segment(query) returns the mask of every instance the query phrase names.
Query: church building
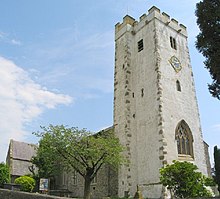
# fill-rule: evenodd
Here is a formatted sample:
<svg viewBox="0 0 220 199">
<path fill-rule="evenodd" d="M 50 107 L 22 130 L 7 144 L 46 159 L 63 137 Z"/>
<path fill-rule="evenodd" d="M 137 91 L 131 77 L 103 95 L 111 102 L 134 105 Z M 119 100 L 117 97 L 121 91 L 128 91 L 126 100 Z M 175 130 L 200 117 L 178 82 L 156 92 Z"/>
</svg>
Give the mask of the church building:
<svg viewBox="0 0 220 199">
<path fill-rule="evenodd" d="M 115 27 L 115 58 L 114 81 L 114 122 L 113 126 L 115 134 L 125 148 L 124 154 L 129 163 L 122 166 L 116 172 L 107 166 L 101 169 L 91 186 L 92 193 L 91 198 L 101 198 L 105 196 L 134 197 L 138 185 L 142 193 L 144 198 L 166 198 L 166 191 L 160 182 L 160 178 L 159 169 L 167 165 L 172 163 L 173 160 L 188 161 L 195 164 L 204 175 L 208 175 L 210 167 L 209 163 L 207 145 L 203 142 L 199 113 L 187 40 L 187 32 L 186 27 L 157 8 L 153 7 L 149 9 L 147 14 L 142 15 L 138 21 L 127 15 L 123 19 L 123 23 L 117 23 Z M 59 183 L 58 189 L 68 190 L 68 194 L 74 197 L 83 197 L 83 178 L 74 172 L 73 174 L 64 174 L 57 180 Z"/>
</svg>

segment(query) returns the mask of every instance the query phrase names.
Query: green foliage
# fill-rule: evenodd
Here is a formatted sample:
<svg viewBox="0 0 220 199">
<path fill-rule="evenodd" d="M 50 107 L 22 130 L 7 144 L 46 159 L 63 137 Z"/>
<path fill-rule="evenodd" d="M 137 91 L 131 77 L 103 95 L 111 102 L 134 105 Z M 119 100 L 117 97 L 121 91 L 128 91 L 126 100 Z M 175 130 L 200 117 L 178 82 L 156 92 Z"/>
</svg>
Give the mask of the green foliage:
<svg viewBox="0 0 220 199">
<path fill-rule="evenodd" d="M 79 130 L 77 127 L 68 128 L 62 125 L 60 126 L 54 126 L 50 125 L 49 127 L 42 127 L 43 132 L 33 133 L 37 136 L 40 137 L 39 148 L 37 152 L 37 156 L 33 158 L 33 161 L 39 169 L 39 175 L 42 177 L 47 177 L 55 173 L 61 169 L 70 170 L 74 170 L 84 177 L 85 181 L 85 187 L 89 189 L 91 181 L 92 181 L 101 167 L 105 164 L 110 165 L 114 167 L 118 167 L 123 161 L 122 153 L 123 149 L 119 142 L 119 139 L 115 137 L 112 130 L 105 132 L 100 132 L 94 135 L 90 132 L 88 132 L 84 129 Z"/>
<path fill-rule="evenodd" d="M 2 187 L 4 183 L 8 183 L 10 180 L 10 172 L 8 167 L 5 163 L 1 162 L 3 163 L 0 163 L 0 187 Z"/>
<path fill-rule="evenodd" d="M 201 31 L 197 37 L 196 47 L 203 55 L 206 59 L 204 63 L 209 71 L 213 81 L 211 85 L 209 85 L 209 90 L 212 95 L 217 98 L 220 99 L 220 48 L 220 1 L 218 0 L 204 0 L 197 3 L 196 8 L 197 23 Z"/>
<path fill-rule="evenodd" d="M 48 148 L 43 146 L 47 145 L 47 138 L 43 139 L 42 138 L 39 142 L 39 148 L 37 149 L 37 153 L 35 157 L 34 158 L 33 156 L 31 161 L 38 169 L 37 173 L 33 172 L 33 176 L 35 180 L 39 180 L 41 178 L 48 178 L 52 177 L 57 174 L 60 173 L 60 167 L 58 161 L 54 156 L 52 158 L 52 155 L 54 155 L 56 154 L 51 154 L 49 150 L 46 149 Z M 51 159 L 53 159 L 53 160 L 52 162 Z"/>
<path fill-rule="evenodd" d="M 17 184 L 21 185 L 21 191 L 30 192 L 32 192 L 33 188 L 34 190 L 35 184 L 36 184 L 34 179 L 32 177 L 26 176 L 22 176 L 16 179 L 15 180 L 15 184 Z"/>
<path fill-rule="evenodd" d="M 168 165 L 164 168 L 160 169 L 160 173 L 161 175 L 160 179 L 162 184 L 172 191 L 175 197 L 179 198 L 198 197 L 202 197 L 211 196 L 211 194 L 209 190 L 207 190 L 205 186 L 207 186 L 211 184 L 213 184 L 213 180 L 204 176 L 201 172 L 197 172 L 197 166 L 191 163 L 187 162 L 183 162 L 173 161 L 173 164 L 169 165 Z"/>
<path fill-rule="evenodd" d="M 216 148 L 218 147 L 216 145 L 214 148 L 214 164 L 215 162 L 214 168 L 215 168 L 214 170 L 215 174 L 214 178 L 216 183 L 217 183 L 218 187 L 219 194 L 220 192 L 220 149 Z"/>
</svg>

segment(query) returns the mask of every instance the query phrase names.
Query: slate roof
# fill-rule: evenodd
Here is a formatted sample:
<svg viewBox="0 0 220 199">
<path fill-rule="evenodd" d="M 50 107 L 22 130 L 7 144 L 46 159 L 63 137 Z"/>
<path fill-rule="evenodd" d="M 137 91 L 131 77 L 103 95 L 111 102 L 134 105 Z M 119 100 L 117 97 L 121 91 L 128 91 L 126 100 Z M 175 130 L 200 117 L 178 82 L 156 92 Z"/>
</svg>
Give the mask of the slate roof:
<svg viewBox="0 0 220 199">
<path fill-rule="evenodd" d="M 19 176 L 26 175 L 30 173 L 29 168 L 32 164 L 30 161 L 32 157 L 36 154 L 36 151 L 37 145 L 27 143 L 13 140 L 10 140 L 9 148 L 8 152 L 7 159 L 6 161 L 10 168 L 10 171 L 11 175 Z"/>
<path fill-rule="evenodd" d="M 11 140 L 10 144 L 11 146 L 11 153 L 10 157 L 14 159 L 25 160 L 30 161 L 30 160 L 36 153 L 36 149 L 37 145 L 27 143 L 23 142 L 15 141 L 16 140 Z"/>
</svg>

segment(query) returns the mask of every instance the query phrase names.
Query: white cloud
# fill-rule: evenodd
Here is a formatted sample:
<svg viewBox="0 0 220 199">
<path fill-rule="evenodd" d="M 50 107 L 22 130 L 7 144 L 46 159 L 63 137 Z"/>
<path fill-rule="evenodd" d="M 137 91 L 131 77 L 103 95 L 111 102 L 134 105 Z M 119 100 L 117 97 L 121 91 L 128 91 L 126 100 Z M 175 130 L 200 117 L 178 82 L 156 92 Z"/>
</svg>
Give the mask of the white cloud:
<svg viewBox="0 0 220 199">
<path fill-rule="evenodd" d="M 57 105 L 62 104 L 66 105 L 70 104 L 73 100 L 70 96 L 61 94 L 57 94 L 53 92 L 49 91 L 33 81 L 30 77 L 28 73 L 21 68 L 15 65 L 13 62 L 2 57 L 0 57 L 0 119 L 0 130 L 1 134 L 0 145 L 0 161 L 4 159 L 8 145 L 10 139 L 21 140 L 25 139 L 25 135 L 31 132 L 25 132 L 25 124 L 29 123 L 39 116 L 46 109 L 51 109 L 56 107 Z"/>
<path fill-rule="evenodd" d="M 13 38 L 15 37 L 17 37 L 9 33 L 7 33 L 0 31 L 0 41 L 6 43 L 13 45 L 17 45 L 18 46 L 22 45 L 22 43 L 20 40 Z"/>
<path fill-rule="evenodd" d="M 11 44 L 16 45 L 21 45 L 21 41 L 14 39 L 12 39 L 11 42 Z"/>
<path fill-rule="evenodd" d="M 7 34 L 1 31 L 0 32 L 0 39 L 3 39 L 5 36 Z"/>
</svg>

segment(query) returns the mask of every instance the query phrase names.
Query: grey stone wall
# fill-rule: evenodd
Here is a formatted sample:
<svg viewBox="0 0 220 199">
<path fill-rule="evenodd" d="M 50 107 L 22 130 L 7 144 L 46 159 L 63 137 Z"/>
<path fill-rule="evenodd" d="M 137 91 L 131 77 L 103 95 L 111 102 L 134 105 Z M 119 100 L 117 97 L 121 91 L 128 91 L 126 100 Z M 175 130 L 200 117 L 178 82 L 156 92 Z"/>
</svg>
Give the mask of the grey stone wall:
<svg viewBox="0 0 220 199">
<path fill-rule="evenodd" d="M 212 177 L 211 170 L 211 166 L 209 152 L 209 145 L 204 141 L 205 156 L 206 160 L 207 168 L 208 177 Z"/>
<path fill-rule="evenodd" d="M 46 195 L 34 193 L 27 193 L 18 191 L 14 191 L 2 189 L 0 189 L 0 198 L 3 199 L 68 199 L 63 197 L 58 197 Z"/>
<path fill-rule="evenodd" d="M 96 182 L 91 184 L 91 199 L 100 199 L 104 197 L 111 196 L 117 196 L 118 192 L 118 188 L 117 183 L 118 185 L 117 179 L 118 181 L 117 174 L 117 170 L 114 169 L 107 165 L 106 165 L 101 168 L 97 174 Z M 70 196 L 73 197 L 77 198 L 78 197 L 82 198 L 84 193 L 84 181 L 83 177 L 78 174 L 77 175 L 77 179 L 75 184 L 74 182 L 73 173 L 69 172 L 68 174 L 64 172 L 58 180 L 59 184 L 57 184 L 57 188 L 61 190 L 66 190 L 68 191 Z"/>
</svg>

